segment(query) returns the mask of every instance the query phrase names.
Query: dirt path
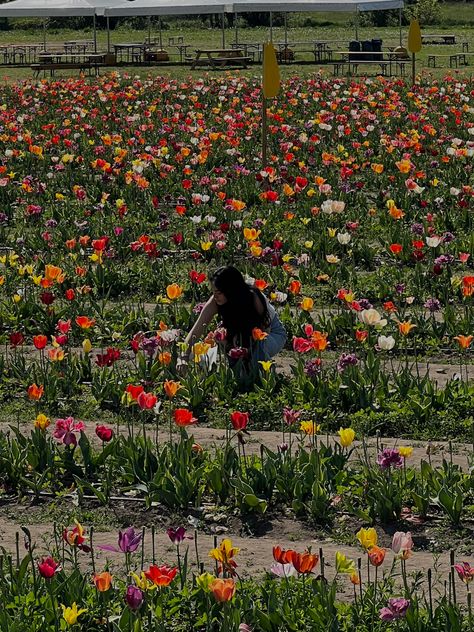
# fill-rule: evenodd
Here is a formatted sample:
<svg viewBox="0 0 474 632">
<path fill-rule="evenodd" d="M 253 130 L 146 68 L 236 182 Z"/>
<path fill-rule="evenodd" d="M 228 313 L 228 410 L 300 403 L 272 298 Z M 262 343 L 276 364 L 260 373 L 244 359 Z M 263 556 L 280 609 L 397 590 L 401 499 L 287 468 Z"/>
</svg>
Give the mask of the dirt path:
<svg viewBox="0 0 474 632">
<path fill-rule="evenodd" d="M 225 537 L 231 537 L 233 545 L 241 549 L 236 558 L 238 565 L 237 571 L 241 577 L 257 576 L 269 571 L 274 562 L 272 553 L 273 547 L 277 545 L 285 549 L 294 549 L 300 552 L 309 549 L 318 554 L 322 548 L 324 559 L 324 573 L 329 580 L 335 576 L 335 556 L 337 551 L 343 552 L 348 558 L 356 560 L 362 557 L 362 578 L 365 583 L 367 576 L 366 557 L 361 548 L 356 546 L 336 545 L 328 539 L 317 538 L 309 531 L 302 529 L 301 524 L 282 518 L 281 522 L 276 530 L 257 538 L 245 537 L 227 533 L 218 537 L 218 544 Z M 427 551 L 415 551 L 407 563 L 408 574 L 418 571 L 426 572 L 429 568 L 434 569 L 434 593 L 442 594 L 445 580 L 450 568 L 449 553 L 436 557 Z M 98 546 L 108 544 L 117 545 L 117 531 L 96 532 L 93 537 L 96 567 L 99 571 L 107 566 L 113 572 L 123 573 L 123 553 L 101 551 Z M 28 525 L 33 539 L 36 544 L 35 559 L 44 554 L 54 545 L 52 524 Z M 176 548 L 170 541 L 166 533 L 157 529 L 155 536 L 155 562 L 176 565 Z M 200 562 L 204 563 L 205 570 L 213 571 L 213 562 L 208 553 L 215 545 L 214 536 L 199 532 L 197 539 L 197 548 Z M 17 526 L 0 517 L 0 545 L 15 556 Z M 390 549 L 389 538 L 382 534 L 387 551 L 382 569 L 388 572 L 394 563 L 395 574 L 399 574 L 399 565 Z M 152 562 L 152 532 L 148 528 L 145 532 L 144 547 L 144 563 L 145 567 Z M 194 569 L 197 570 L 195 545 L 193 540 L 187 540 L 182 544 L 181 555 L 189 546 L 189 559 Z M 343 594 L 350 598 L 353 593 L 353 588 L 348 577 L 342 576 L 340 588 Z M 141 566 L 141 547 L 133 556 L 132 567 L 138 570 Z M 79 553 L 84 570 L 91 569 L 90 555 Z M 20 557 L 24 556 L 23 535 L 21 532 L 20 545 Z M 316 573 L 321 572 L 321 565 L 317 564 Z M 372 567 L 372 579 L 374 571 Z"/>
</svg>

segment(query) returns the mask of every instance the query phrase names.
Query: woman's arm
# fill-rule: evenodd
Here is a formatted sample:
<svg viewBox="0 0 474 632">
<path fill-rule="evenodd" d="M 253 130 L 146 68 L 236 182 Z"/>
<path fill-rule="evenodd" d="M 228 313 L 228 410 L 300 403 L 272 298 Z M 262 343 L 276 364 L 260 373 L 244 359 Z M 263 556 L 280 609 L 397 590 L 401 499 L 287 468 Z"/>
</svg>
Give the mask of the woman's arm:
<svg viewBox="0 0 474 632">
<path fill-rule="evenodd" d="M 202 309 L 197 320 L 185 339 L 185 343 L 188 345 L 187 350 L 184 355 L 185 359 L 189 357 L 193 344 L 202 337 L 208 326 L 218 311 L 216 303 L 213 296 L 211 296 Z"/>
</svg>

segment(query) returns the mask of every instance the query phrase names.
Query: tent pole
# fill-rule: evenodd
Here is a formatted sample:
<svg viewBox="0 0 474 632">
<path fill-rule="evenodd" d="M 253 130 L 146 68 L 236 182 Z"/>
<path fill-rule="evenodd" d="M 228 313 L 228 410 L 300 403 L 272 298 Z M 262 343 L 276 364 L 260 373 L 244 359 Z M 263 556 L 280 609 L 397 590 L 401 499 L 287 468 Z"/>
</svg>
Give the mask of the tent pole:
<svg viewBox="0 0 474 632">
<path fill-rule="evenodd" d="M 148 43 L 150 46 L 151 42 L 151 16 L 148 16 L 147 18 L 148 36 Z"/>
<path fill-rule="evenodd" d="M 107 24 L 107 53 L 110 53 L 110 19 L 108 15 L 106 20 Z"/>
<path fill-rule="evenodd" d="M 159 40 L 160 50 L 164 49 L 163 48 L 162 41 L 162 23 L 161 16 L 159 16 Z"/>
<path fill-rule="evenodd" d="M 94 39 L 94 53 L 97 53 L 97 38 L 96 19 L 96 15 L 94 12 L 93 21 Z"/>
<path fill-rule="evenodd" d="M 273 15 L 271 11 L 270 12 L 269 14 L 270 18 L 270 42 L 273 42 Z"/>
<path fill-rule="evenodd" d="M 402 9 L 400 6 L 399 11 L 399 32 L 400 46 L 402 46 Z"/>
<path fill-rule="evenodd" d="M 284 16 L 284 20 L 285 36 L 284 34 L 285 40 L 285 49 L 287 46 L 288 41 L 287 22 L 287 14 L 285 11 Z"/>
<path fill-rule="evenodd" d="M 355 25 L 355 38 L 358 42 L 358 36 L 359 18 L 359 14 L 358 7 L 356 8 Z"/>
<path fill-rule="evenodd" d="M 235 37 L 235 43 L 238 47 L 238 26 L 237 22 L 238 20 L 238 16 L 237 12 L 234 12 L 234 19 Z"/>
<path fill-rule="evenodd" d="M 47 25 L 46 18 L 44 18 L 43 21 L 43 49 L 46 50 L 46 31 Z"/>
<path fill-rule="evenodd" d="M 225 46 L 225 13 L 223 10 L 222 15 L 222 21 L 221 19 L 222 27 L 222 47 L 224 50 Z"/>
</svg>

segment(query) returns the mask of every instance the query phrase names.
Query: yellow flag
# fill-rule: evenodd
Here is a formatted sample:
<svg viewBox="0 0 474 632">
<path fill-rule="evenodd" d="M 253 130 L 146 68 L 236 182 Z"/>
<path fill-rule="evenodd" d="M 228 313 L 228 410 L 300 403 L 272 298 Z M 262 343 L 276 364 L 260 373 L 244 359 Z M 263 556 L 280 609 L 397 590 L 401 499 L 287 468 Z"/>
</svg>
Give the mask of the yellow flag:
<svg viewBox="0 0 474 632">
<path fill-rule="evenodd" d="M 418 20 L 412 20 L 410 24 L 408 36 L 408 50 L 413 53 L 416 53 L 420 51 L 422 47 L 421 31 L 420 26 Z"/>
<path fill-rule="evenodd" d="M 263 93 L 265 98 L 273 98 L 278 94 L 280 87 L 280 72 L 276 57 L 275 50 L 271 42 L 264 43 L 263 56 Z"/>
</svg>

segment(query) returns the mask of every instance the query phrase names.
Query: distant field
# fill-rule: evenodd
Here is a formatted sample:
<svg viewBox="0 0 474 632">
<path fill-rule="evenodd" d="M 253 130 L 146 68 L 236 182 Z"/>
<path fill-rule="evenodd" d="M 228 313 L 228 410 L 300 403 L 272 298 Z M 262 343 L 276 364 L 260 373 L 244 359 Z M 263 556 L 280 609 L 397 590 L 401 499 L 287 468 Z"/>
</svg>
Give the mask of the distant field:
<svg viewBox="0 0 474 632">
<path fill-rule="evenodd" d="M 345 49 L 350 40 L 356 36 L 353 14 L 332 13 L 293 14 L 288 16 L 288 42 L 310 41 L 316 39 L 340 40 L 340 44 L 335 44 L 334 49 Z M 441 5 L 441 24 L 422 28 L 423 33 L 447 32 L 456 34 L 459 43 L 454 46 L 425 46 L 417 58 L 419 70 L 427 73 L 427 55 L 431 52 L 449 54 L 461 50 L 461 42 L 469 41 L 469 49 L 474 51 L 474 2 L 466 3 L 449 3 Z M 222 30 L 218 28 L 209 29 L 207 25 L 168 18 L 164 22 L 162 33 L 163 48 L 173 55 L 178 52 L 169 45 L 169 39 L 181 35 L 186 43 L 191 45 L 190 52 L 196 47 L 222 47 Z M 358 39 L 382 38 L 384 47 L 395 46 L 400 42 L 400 33 L 397 26 L 383 27 L 359 26 L 357 33 Z M 239 42 L 252 43 L 262 42 L 269 38 L 269 29 L 264 27 L 254 28 L 243 28 L 239 27 L 237 32 L 233 29 L 225 29 L 225 45 L 235 42 L 237 36 Z M 2 43 L 38 43 L 43 41 L 43 30 L 38 19 L 38 28 L 25 30 L 16 29 L 2 32 Z M 71 39 L 94 37 L 92 28 L 77 30 L 49 28 L 46 32 L 46 42 L 55 45 Z M 110 32 L 111 44 L 143 42 L 148 35 L 148 29 L 131 29 L 123 25 Z M 151 73 L 182 77 L 190 76 L 190 67 L 156 67 L 150 68 L 134 68 L 132 73 L 143 76 Z M 32 70 L 2 67 L 0 71 L 0 77 L 7 81 L 29 78 Z M 282 67 L 282 76 L 313 73 L 320 68 L 315 65 L 299 65 L 296 63 Z M 107 34 L 105 30 L 97 29 L 98 50 L 107 50 Z M 284 41 L 284 27 L 278 26 L 273 28 L 273 41 Z M 451 70 L 448 68 L 429 69 L 429 76 L 439 77 Z M 469 66 L 452 71 L 468 76 L 472 75 L 474 57 Z M 156 40 L 160 36 L 156 21 L 152 25 L 151 34 Z M 402 43 L 406 46 L 408 27 L 404 26 L 402 30 Z M 312 56 L 307 54 L 297 54 L 297 59 L 309 61 Z M 258 67 L 254 66 L 242 73 L 251 75 L 258 71 Z M 330 72 L 333 68 L 323 67 L 323 72 Z M 194 71 L 194 75 L 205 72 L 201 69 Z M 313 26 L 304 26 L 309 20 Z"/>
</svg>

